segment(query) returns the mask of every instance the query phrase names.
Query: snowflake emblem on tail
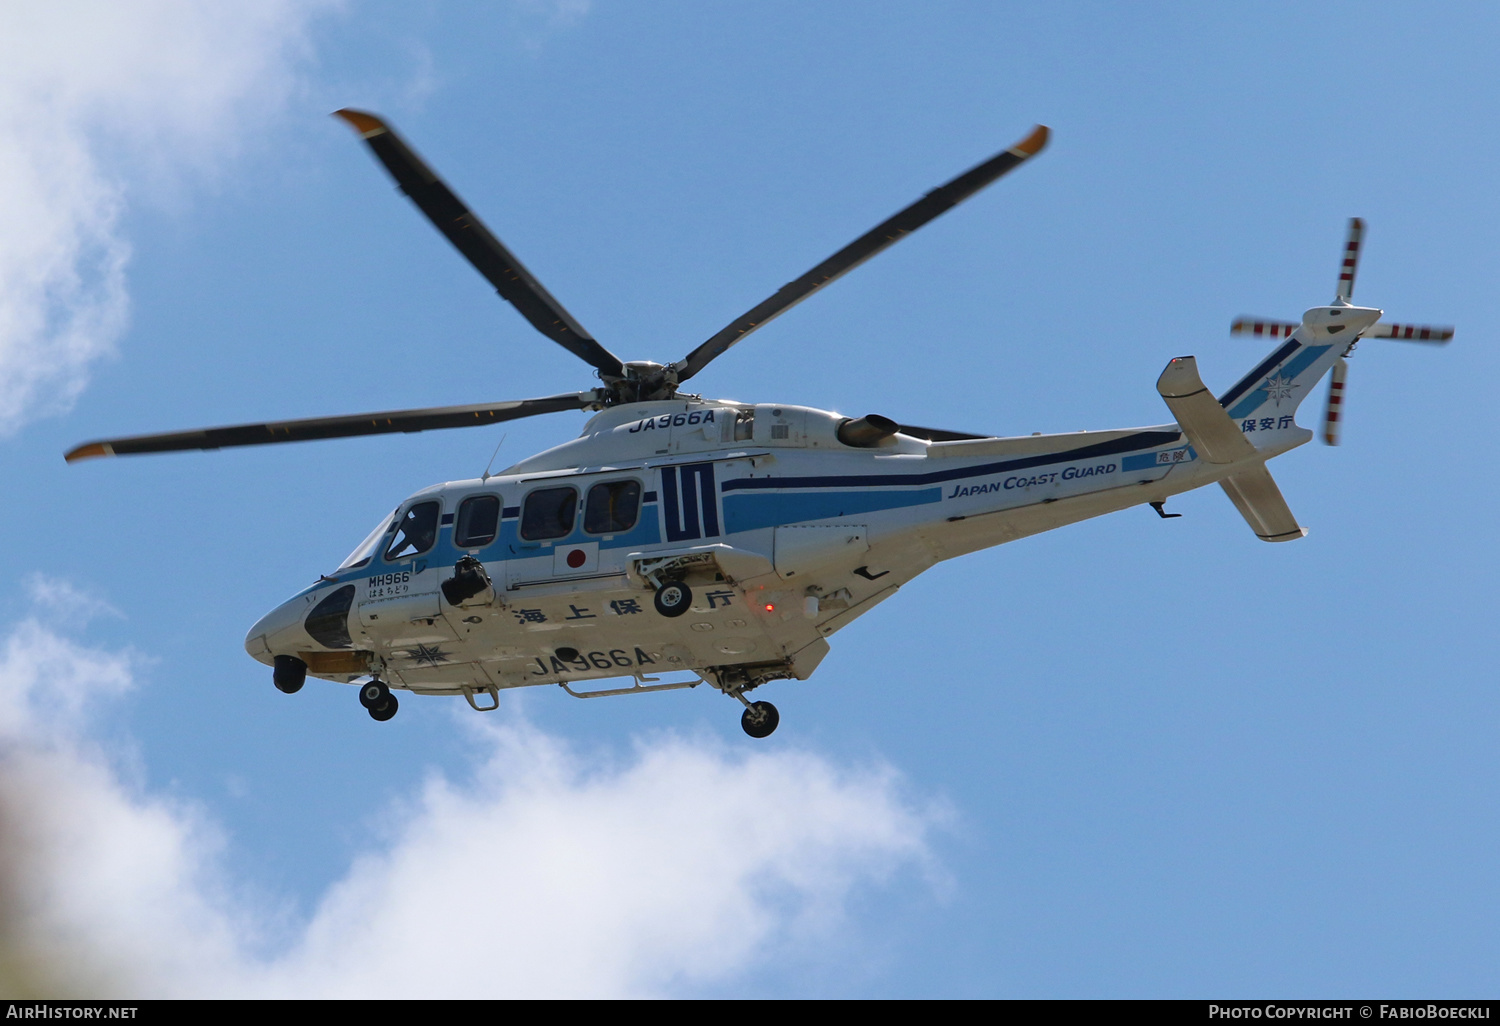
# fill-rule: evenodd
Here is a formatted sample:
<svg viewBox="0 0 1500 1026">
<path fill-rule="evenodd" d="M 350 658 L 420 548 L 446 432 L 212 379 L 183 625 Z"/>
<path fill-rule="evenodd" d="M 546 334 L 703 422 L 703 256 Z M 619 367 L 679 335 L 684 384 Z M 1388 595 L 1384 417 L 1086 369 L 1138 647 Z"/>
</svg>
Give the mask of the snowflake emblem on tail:
<svg viewBox="0 0 1500 1026">
<path fill-rule="evenodd" d="M 1293 383 L 1291 379 L 1279 375 L 1267 378 L 1262 388 L 1266 393 L 1267 397 L 1278 407 L 1283 399 L 1291 399 L 1295 390 L 1302 386 Z"/>
</svg>

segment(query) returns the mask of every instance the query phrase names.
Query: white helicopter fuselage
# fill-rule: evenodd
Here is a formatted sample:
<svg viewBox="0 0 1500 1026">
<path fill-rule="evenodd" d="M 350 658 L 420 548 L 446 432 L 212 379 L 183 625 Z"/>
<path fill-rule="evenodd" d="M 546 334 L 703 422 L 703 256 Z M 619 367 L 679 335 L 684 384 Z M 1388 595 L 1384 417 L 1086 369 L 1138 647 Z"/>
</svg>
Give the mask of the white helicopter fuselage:
<svg viewBox="0 0 1500 1026">
<path fill-rule="evenodd" d="M 868 448 L 847 446 L 837 434 L 849 417 L 808 407 L 681 398 L 612 407 L 592 417 L 579 437 L 488 477 L 436 485 L 413 495 L 340 567 L 263 618 L 246 637 L 249 654 L 269 665 L 279 655 L 300 658 L 311 675 L 350 682 L 372 676 L 416 693 L 496 696 L 500 689 L 629 676 L 640 686 L 664 671 L 684 670 L 721 688 L 750 687 L 781 676 L 805 680 L 828 651 L 828 638 L 939 561 L 1230 478 L 1312 438 L 1293 418 L 1297 403 L 1346 347 L 1313 344 L 1307 327 L 1248 375 L 1217 414 L 1249 446 L 1215 462 L 1201 456 L 1190 431 L 1176 423 L 1135 429 L 933 442 L 899 432 Z M 442 588 L 466 556 L 483 564 L 478 590 L 454 603 Z M 666 616 L 652 600 L 665 581 L 687 586 L 691 607 Z"/>
<path fill-rule="evenodd" d="M 1221 397 L 1208 392 L 1191 356 L 1171 360 L 1156 385 L 1175 422 L 1150 428 L 989 438 L 911 427 L 871 414 L 857 420 L 803 406 L 704 401 L 680 387 L 764 325 L 1034 157 L 1050 138 L 1045 126 L 912 202 L 734 319 L 674 362 L 624 361 L 591 335 L 387 122 L 370 112 L 346 107 L 334 113 L 352 127 L 418 210 L 534 329 L 594 369 L 599 386 L 573 393 L 473 404 L 265 422 L 103 439 L 73 447 L 64 459 L 76 460 L 489 425 L 568 410 L 597 410 L 580 437 L 490 476 L 433 486 L 408 498 L 340 566 L 259 620 L 244 643 L 284 694 L 300 691 L 308 675 L 359 684 L 359 701 L 375 721 L 389 721 L 400 707 L 391 687 L 427 694 L 461 694 L 479 711 L 498 708 L 500 689 L 555 683 L 581 698 L 709 684 L 746 706 L 740 724 L 750 737 L 767 738 L 780 722 L 775 705 L 745 695 L 768 680 L 809 677 L 830 648 L 826 639 L 939 561 L 1128 507 L 1149 504 L 1165 519 L 1164 502 L 1174 494 L 1218 482 L 1258 538 L 1275 543 L 1305 536 L 1265 466 L 1267 460 L 1312 438 L 1293 418 L 1314 384 L 1332 370 L 1323 439 L 1337 445 L 1348 355 L 1362 336 L 1444 343 L 1453 329 L 1378 323 L 1381 310 L 1350 305 L 1365 224 L 1350 220 L 1333 302 L 1305 312 L 1301 323 L 1241 318 L 1230 331 L 1285 340 Z M 577 692 L 574 683 L 608 677 L 633 677 L 631 686 Z M 671 683 L 654 675 L 682 670 Z"/>
</svg>

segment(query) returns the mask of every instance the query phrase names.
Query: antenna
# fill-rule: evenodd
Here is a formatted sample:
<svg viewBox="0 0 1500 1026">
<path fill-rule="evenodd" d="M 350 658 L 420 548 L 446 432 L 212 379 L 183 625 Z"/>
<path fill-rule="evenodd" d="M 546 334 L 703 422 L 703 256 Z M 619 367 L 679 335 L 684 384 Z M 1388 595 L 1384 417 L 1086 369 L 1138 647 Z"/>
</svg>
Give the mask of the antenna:
<svg viewBox="0 0 1500 1026">
<path fill-rule="evenodd" d="M 502 436 L 494 451 L 490 460 L 481 478 L 481 482 L 487 482 L 490 475 L 490 469 L 503 443 L 508 435 L 506 431 Z"/>
</svg>

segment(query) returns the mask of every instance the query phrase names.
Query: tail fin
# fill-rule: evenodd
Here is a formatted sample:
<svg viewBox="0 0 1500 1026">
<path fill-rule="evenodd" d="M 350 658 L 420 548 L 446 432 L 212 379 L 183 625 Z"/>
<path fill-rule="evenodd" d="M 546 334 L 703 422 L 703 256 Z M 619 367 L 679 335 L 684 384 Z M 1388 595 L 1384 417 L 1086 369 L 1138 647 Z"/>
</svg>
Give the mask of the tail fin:
<svg viewBox="0 0 1500 1026">
<path fill-rule="evenodd" d="M 1156 388 L 1178 421 L 1178 425 L 1200 457 L 1209 464 L 1242 464 L 1241 468 L 1219 483 L 1256 535 L 1267 542 L 1287 541 L 1305 536 L 1306 531 L 1298 525 L 1263 461 L 1253 462 L 1257 457 L 1257 448 L 1221 405 L 1215 402 L 1199 377 L 1194 357 L 1182 357 L 1171 361 L 1158 380 Z"/>
<path fill-rule="evenodd" d="M 1323 376 L 1362 333 L 1380 318 L 1381 310 L 1348 306 L 1329 306 L 1308 310 L 1292 335 L 1220 398 L 1219 403 L 1245 434 L 1260 430 L 1279 430 L 1294 426 L 1295 412 Z"/>
<path fill-rule="evenodd" d="M 1296 409 L 1331 365 L 1334 370 L 1324 422 L 1324 441 L 1337 446 L 1341 426 L 1346 366 L 1343 359 L 1361 337 L 1444 344 L 1454 336 L 1452 327 L 1376 323 L 1383 312 L 1350 305 L 1365 229 L 1363 219 L 1351 218 L 1349 224 L 1334 300 L 1326 307 L 1307 310 L 1300 324 L 1257 318 L 1237 318 L 1230 332 L 1288 340 L 1220 399 L 1223 408 L 1248 437 L 1251 431 L 1293 429 Z M 1257 442 L 1275 442 L 1257 435 Z"/>
</svg>

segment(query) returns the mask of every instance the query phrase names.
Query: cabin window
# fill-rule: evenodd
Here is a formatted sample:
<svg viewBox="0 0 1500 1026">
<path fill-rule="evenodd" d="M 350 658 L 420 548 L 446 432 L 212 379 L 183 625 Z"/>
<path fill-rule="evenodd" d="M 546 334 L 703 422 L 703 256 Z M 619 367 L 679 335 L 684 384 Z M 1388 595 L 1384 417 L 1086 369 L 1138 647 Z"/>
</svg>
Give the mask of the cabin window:
<svg viewBox="0 0 1500 1026">
<path fill-rule="evenodd" d="M 591 534 L 608 534 L 627 531 L 634 527 L 639 515 L 641 492 L 640 482 L 632 479 L 600 483 L 590 487 L 585 506 L 585 532 Z"/>
<path fill-rule="evenodd" d="M 741 409 L 736 412 L 734 424 L 734 441 L 748 441 L 753 439 L 755 410 L 753 408 Z"/>
<path fill-rule="evenodd" d="M 415 503 L 400 520 L 395 536 L 385 554 L 386 561 L 395 561 L 415 556 L 427 551 L 435 542 L 438 528 L 440 504 L 435 500 Z"/>
<path fill-rule="evenodd" d="M 540 488 L 527 496 L 524 506 L 520 533 L 523 540 L 546 540 L 564 537 L 572 532 L 576 515 L 577 493 L 573 487 Z"/>
<path fill-rule="evenodd" d="M 454 543 L 458 548 L 475 548 L 487 545 L 494 540 L 497 532 L 501 509 L 500 499 L 493 495 L 480 495 L 466 498 L 459 508 L 456 520 Z"/>
</svg>

